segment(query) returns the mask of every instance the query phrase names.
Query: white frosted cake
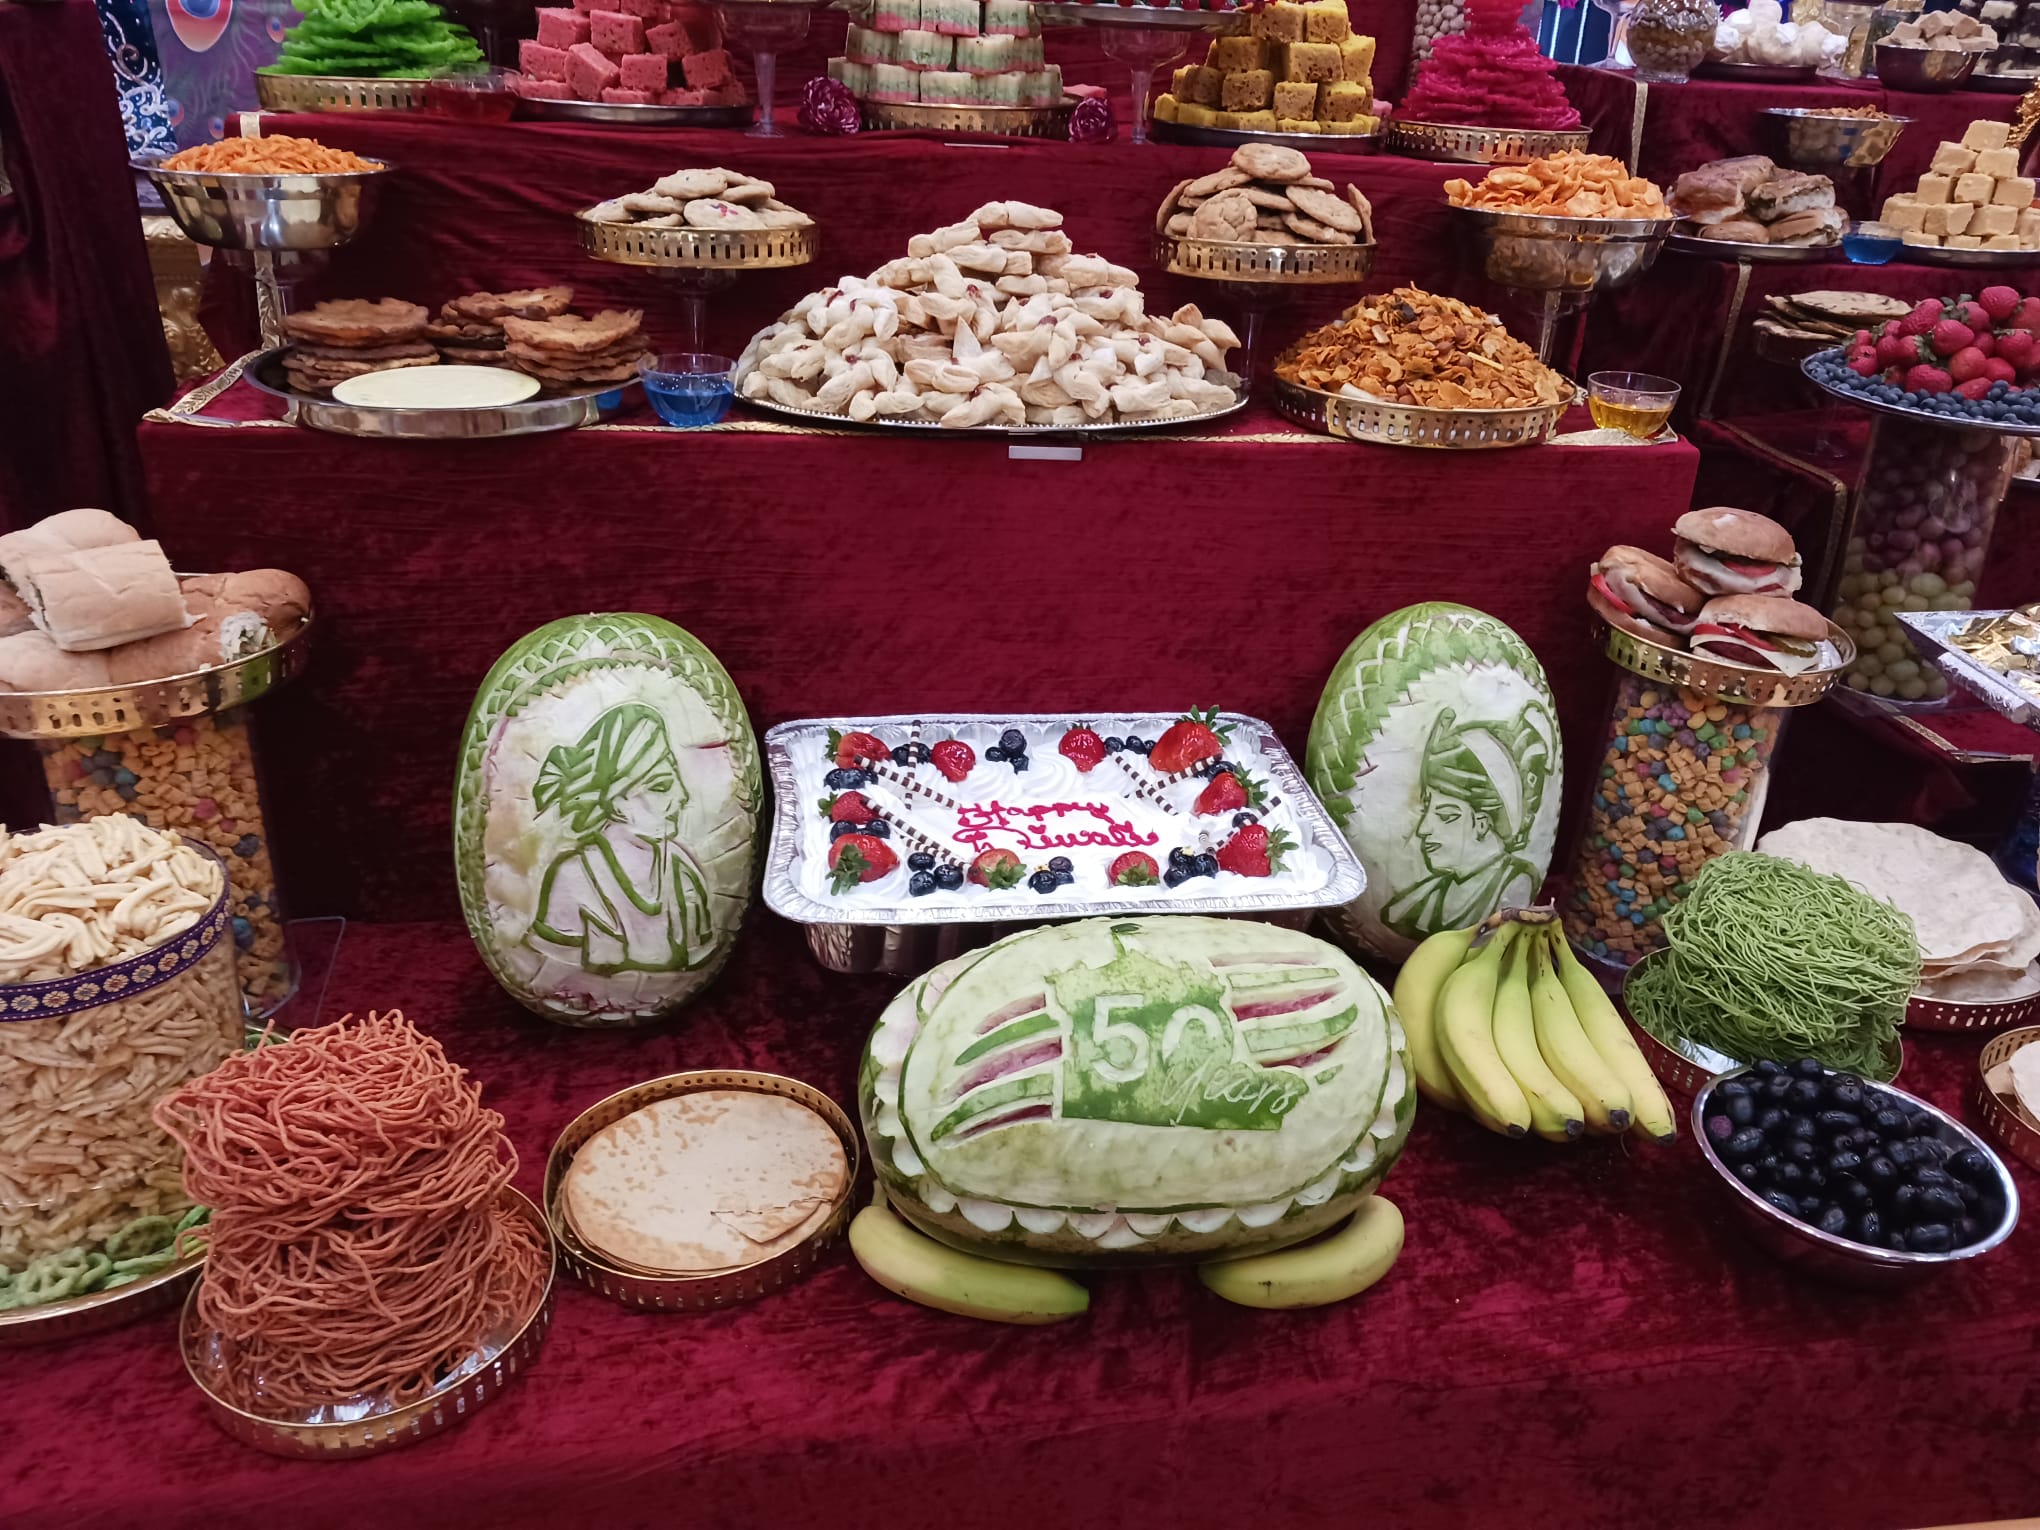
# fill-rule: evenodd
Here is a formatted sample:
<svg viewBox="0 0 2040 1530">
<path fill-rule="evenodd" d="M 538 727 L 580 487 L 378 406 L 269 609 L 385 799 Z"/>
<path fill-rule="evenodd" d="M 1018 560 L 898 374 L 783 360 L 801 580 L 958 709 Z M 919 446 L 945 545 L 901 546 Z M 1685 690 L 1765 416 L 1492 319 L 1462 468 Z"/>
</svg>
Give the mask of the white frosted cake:
<svg viewBox="0 0 2040 1530">
<path fill-rule="evenodd" d="M 855 918 L 906 906 L 958 919 L 1067 916 L 1098 903 L 1159 908 L 1231 895 L 1259 907 L 1307 907 L 1337 900 L 1332 884 L 1356 874 L 1343 860 L 1344 845 L 1272 733 L 1252 719 L 1211 714 L 1177 717 L 1149 714 L 1083 718 L 999 717 L 791 723 L 771 731 L 782 801 L 775 839 L 792 841 L 792 856 L 774 855 L 805 901 Z"/>
</svg>

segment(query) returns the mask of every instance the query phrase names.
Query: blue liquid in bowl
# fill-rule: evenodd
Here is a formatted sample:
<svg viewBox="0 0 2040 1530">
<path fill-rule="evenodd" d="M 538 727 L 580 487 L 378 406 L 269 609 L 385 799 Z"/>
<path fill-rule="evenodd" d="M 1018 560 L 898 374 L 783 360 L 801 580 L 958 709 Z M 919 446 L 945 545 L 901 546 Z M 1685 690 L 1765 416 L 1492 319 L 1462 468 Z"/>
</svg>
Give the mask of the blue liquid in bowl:
<svg viewBox="0 0 2040 1530">
<path fill-rule="evenodd" d="M 1883 236 L 1845 232 L 1842 239 L 1842 245 L 1845 255 L 1852 263 L 1878 265 L 1887 263 L 1897 256 L 1902 248 L 1902 240 Z"/>
<path fill-rule="evenodd" d="M 644 389 L 658 415 L 668 424 L 680 428 L 699 428 L 719 423 L 728 413 L 733 397 L 733 383 L 727 374 L 702 374 L 646 373 L 643 378 Z"/>
</svg>

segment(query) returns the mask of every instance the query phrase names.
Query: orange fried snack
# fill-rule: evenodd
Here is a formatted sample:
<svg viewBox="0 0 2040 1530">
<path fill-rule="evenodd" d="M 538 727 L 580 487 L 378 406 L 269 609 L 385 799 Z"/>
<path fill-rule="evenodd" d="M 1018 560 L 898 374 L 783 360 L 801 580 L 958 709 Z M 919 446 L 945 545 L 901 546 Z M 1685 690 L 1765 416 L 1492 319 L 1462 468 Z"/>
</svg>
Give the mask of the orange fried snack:
<svg viewBox="0 0 2040 1530">
<path fill-rule="evenodd" d="M 1673 217 L 1659 188 L 1647 179 L 1631 175 L 1626 165 L 1612 157 L 1569 151 L 1536 159 L 1522 165 L 1495 167 L 1478 186 L 1461 179 L 1446 181 L 1444 189 L 1451 205 L 1498 211 L 1589 218 L 1657 219 Z"/>
<path fill-rule="evenodd" d="M 1571 396 L 1574 389 L 1559 373 L 1539 362 L 1532 348 L 1509 335 L 1498 319 L 1464 302 L 1408 287 L 1362 299 L 1337 320 L 1303 337 L 1277 358 L 1276 373 L 1286 381 L 1312 389 L 1432 408 L 1509 408 L 1561 403 Z"/>
<path fill-rule="evenodd" d="M 231 174 L 325 174 L 372 171 L 383 167 L 377 162 L 343 150 L 329 148 L 311 139 L 282 135 L 257 138 L 228 138 L 182 150 L 163 161 L 161 168 Z"/>
</svg>

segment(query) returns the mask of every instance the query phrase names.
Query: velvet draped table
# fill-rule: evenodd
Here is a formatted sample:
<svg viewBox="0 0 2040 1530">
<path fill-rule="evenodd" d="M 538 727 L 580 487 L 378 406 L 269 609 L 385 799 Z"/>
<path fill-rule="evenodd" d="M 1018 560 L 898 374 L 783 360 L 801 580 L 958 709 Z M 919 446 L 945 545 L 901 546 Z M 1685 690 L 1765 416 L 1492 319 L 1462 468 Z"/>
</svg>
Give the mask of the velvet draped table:
<svg viewBox="0 0 2040 1530">
<path fill-rule="evenodd" d="M 1316 1311 L 1262 1313 L 1227 1306 L 1181 1269 L 1091 1276 L 1092 1312 L 1059 1328 L 1006 1328 L 922 1310 L 881 1291 L 839 1246 L 804 1284 L 709 1316 L 638 1315 L 567 1282 L 542 1356 L 502 1397 L 448 1435 L 366 1462 L 283 1462 L 218 1433 L 179 1361 L 170 1315 L 67 1345 L 0 1358 L 0 1525 L 88 1530 L 563 1530 L 1117 1530 L 1568 1528 L 1586 1530 L 1889 1530 L 2039 1512 L 2040 1232 L 2024 1225 L 2004 1248 L 1915 1292 L 1874 1295 L 1804 1282 L 1745 1245 L 1693 1143 L 1511 1144 L 1426 1104 L 1384 1192 L 1408 1217 L 1408 1246 L 1388 1278 L 1356 1301 Z M 324 1015 L 399 1005 L 478 1078 L 518 1148 L 520 1188 L 536 1193 L 547 1148 L 572 1116 L 613 1090 L 675 1070 L 739 1066 L 791 1073 L 849 1102 L 861 1040 L 896 984 L 822 973 L 794 928 L 756 909 L 730 968 L 681 1020 L 648 1034 L 567 1032 L 522 1014 L 492 986 L 458 923 L 351 928 L 327 994 Z M 1903 1083 L 1958 1112 L 1976 1041 L 1911 1038 Z M 805 660 L 816 667 L 875 668 L 862 641 Z M 2030 1208 L 2040 1177 L 2015 1170 Z"/>
<path fill-rule="evenodd" d="M 131 429 L 144 411 L 167 400 L 173 386 L 127 156 L 114 80 L 92 0 L 26 5 L 0 2 L 0 529 L 22 526 L 57 510 L 90 503 L 146 520 Z"/>
</svg>

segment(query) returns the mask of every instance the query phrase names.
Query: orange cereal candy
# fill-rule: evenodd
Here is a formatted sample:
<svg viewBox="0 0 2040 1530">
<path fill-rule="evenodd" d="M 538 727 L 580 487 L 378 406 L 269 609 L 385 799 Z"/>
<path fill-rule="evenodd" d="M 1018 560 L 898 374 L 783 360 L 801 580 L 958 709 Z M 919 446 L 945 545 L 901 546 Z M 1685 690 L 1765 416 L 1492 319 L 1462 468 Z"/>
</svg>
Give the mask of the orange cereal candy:
<svg viewBox="0 0 2040 1530">
<path fill-rule="evenodd" d="M 1673 216 L 1659 187 L 1645 178 L 1633 176 L 1621 161 L 1608 156 L 1569 151 L 1536 159 L 1522 165 L 1495 167 L 1478 186 L 1461 179 L 1447 181 L 1444 188 L 1450 205 L 1497 211 L 1588 218 L 1631 219 L 1668 219 Z"/>
<path fill-rule="evenodd" d="M 1276 360 L 1276 374 L 1290 383 L 1315 390 L 1434 408 L 1506 408 L 1558 404 L 1571 399 L 1575 389 L 1562 375 L 1540 362 L 1529 346 L 1509 335 L 1498 319 L 1464 302 L 1408 287 L 1363 299 L 1339 319 L 1301 338 Z"/>
</svg>

